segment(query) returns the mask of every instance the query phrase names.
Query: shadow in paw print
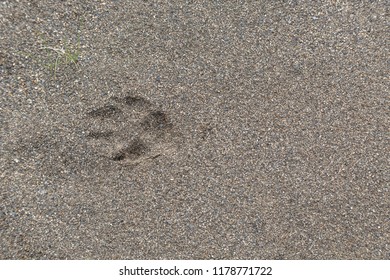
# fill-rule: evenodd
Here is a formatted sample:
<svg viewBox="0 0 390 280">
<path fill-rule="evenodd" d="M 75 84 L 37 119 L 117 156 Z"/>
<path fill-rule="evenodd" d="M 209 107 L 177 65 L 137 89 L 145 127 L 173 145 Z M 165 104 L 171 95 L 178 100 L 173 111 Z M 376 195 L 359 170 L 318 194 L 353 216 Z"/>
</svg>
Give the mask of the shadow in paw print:
<svg viewBox="0 0 390 280">
<path fill-rule="evenodd" d="M 112 105 L 106 105 L 106 106 L 99 108 L 88 113 L 91 117 L 100 118 L 108 118 L 116 116 L 121 113 L 121 110 L 118 108 Z"/>
<path fill-rule="evenodd" d="M 136 160 L 141 157 L 148 153 L 150 149 L 148 147 L 143 141 L 139 139 L 134 139 L 130 144 L 113 156 L 112 160 L 117 161 L 122 161 L 127 159 L 130 160 Z"/>
<path fill-rule="evenodd" d="M 102 139 L 107 139 L 115 134 L 114 133 L 113 131 L 103 131 L 99 132 L 97 131 L 93 131 L 91 132 L 87 135 L 87 137 L 95 139 L 104 138 Z"/>
<path fill-rule="evenodd" d="M 124 103 L 129 106 L 135 108 L 143 108 L 151 106 L 151 103 L 145 99 L 141 97 L 135 96 L 128 96 L 124 98 Z"/>
<path fill-rule="evenodd" d="M 160 131 L 172 128 L 172 124 L 169 120 L 167 114 L 161 111 L 155 111 L 150 113 L 142 120 L 141 125 L 146 131 L 154 131 L 152 130 Z"/>
</svg>

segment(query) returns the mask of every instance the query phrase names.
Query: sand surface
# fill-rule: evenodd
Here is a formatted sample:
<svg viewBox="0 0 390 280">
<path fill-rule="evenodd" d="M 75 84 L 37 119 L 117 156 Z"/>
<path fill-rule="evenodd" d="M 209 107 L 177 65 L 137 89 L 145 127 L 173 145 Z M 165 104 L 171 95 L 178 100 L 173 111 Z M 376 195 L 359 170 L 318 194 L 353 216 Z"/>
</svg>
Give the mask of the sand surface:
<svg viewBox="0 0 390 280">
<path fill-rule="evenodd" d="M 389 4 L 385 1 L 115 1 L 8 1 L 0 1 L 0 140 L 1 145 L 0 174 L 0 259 L 389 259 L 390 243 L 389 214 Z"/>
</svg>

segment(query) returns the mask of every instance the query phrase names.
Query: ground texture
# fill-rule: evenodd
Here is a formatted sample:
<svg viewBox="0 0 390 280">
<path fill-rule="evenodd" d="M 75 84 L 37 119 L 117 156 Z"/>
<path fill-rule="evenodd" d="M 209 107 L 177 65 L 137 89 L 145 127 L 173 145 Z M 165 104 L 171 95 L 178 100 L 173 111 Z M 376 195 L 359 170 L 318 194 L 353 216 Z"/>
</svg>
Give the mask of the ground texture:
<svg viewBox="0 0 390 280">
<path fill-rule="evenodd" d="M 390 250 L 389 155 L 389 3 L 385 1 L 128 1 L 121 0 L 91 1 L 9 1 L 0 1 L 0 135 L 1 139 L 0 180 L 0 259 L 388 259 Z"/>
</svg>

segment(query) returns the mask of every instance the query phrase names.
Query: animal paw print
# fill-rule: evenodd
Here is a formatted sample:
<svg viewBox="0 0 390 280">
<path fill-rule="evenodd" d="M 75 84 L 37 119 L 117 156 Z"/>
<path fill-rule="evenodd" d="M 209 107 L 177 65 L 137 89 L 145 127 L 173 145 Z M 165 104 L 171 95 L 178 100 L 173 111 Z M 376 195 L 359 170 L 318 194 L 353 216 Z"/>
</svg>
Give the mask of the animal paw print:
<svg viewBox="0 0 390 280">
<path fill-rule="evenodd" d="M 89 122 L 89 130 L 87 135 L 90 144 L 97 154 L 113 162 L 124 164 L 138 164 L 164 155 L 168 155 L 176 149 L 174 126 L 166 112 L 155 108 L 151 102 L 139 96 L 127 96 L 123 98 L 112 98 L 108 104 L 102 107 L 92 110 L 87 114 Z"/>
</svg>

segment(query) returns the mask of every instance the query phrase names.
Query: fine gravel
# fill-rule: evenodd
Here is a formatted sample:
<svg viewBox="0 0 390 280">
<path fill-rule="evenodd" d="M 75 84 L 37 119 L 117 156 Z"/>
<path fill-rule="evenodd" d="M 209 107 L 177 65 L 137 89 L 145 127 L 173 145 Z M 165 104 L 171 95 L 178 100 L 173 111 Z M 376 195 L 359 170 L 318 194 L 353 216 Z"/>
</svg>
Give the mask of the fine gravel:
<svg viewBox="0 0 390 280">
<path fill-rule="evenodd" d="M 389 138 L 389 1 L 296 1 L 143 1 L 107 0 L 103 1 L 3 0 L 0 4 L 0 139 L 1 143 L 0 176 L 0 259 L 390 259 Z"/>
</svg>

